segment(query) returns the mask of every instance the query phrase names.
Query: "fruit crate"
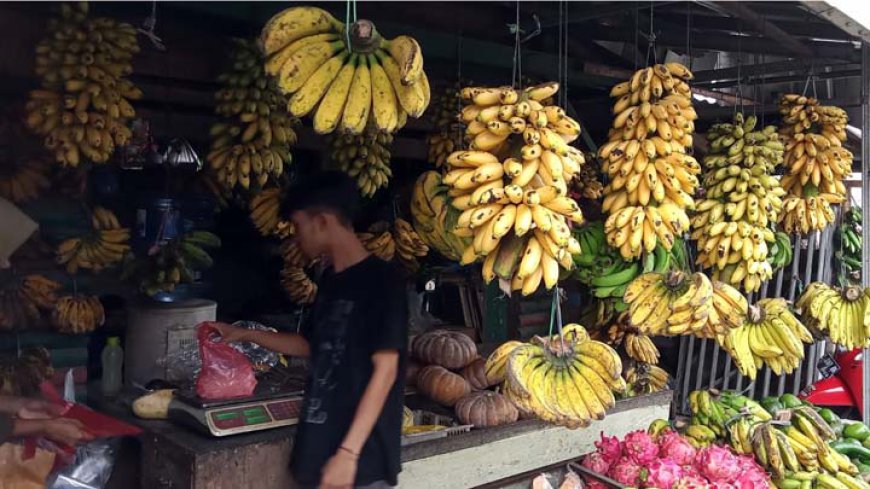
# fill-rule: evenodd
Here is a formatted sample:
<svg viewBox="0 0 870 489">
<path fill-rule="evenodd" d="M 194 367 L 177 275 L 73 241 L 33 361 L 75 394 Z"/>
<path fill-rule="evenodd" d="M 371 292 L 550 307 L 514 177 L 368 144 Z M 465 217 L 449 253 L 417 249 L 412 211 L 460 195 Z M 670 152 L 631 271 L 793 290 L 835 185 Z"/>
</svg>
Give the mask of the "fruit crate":
<svg viewBox="0 0 870 489">
<path fill-rule="evenodd" d="M 686 414 L 688 410 L 688 393 L 694 390 L 713 388 L 724 390 L 734 390 L 753 398 L 760 399 L 769 395 L 779 396 L 787 392 L 797 395 L 803 389 L 820 379 L 818 363 L 828 352 L 829 343 L 823 340 L 806 347 L 804 359 L 793 373 L 776 376 L 767 365 L 759 370 L 754 382 L 741 375 L 734 365 L 731 356 L 721 349 L 716 341 L 682 335 L 679 346 L 679 359 L 676 377 L 675 401 L 673 405 L 674 414 Z M 796 300 L 805 286 L 813 281 L 831 282 L 833 274 L 834 235 L 841 219 L 840 206 L 835 206 L 838 220 L 821 231 L 815 231 L 806 236 L 792 236 L 793 259 L 792 263 L 777 271 L 772 279 L 762 284 L 760 291 L 746 295 L 750 303 L 766 297 L 782 297 L 792 302 Z"/>
</svg>

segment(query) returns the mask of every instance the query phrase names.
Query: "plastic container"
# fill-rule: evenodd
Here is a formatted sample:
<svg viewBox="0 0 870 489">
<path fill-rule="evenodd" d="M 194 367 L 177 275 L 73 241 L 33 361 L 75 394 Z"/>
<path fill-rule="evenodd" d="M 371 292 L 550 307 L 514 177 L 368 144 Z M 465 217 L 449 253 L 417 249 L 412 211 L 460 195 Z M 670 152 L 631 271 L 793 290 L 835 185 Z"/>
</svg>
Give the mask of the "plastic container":
<svg viewBox="0 0 870 489">
<path fill-rule="evenodd" d="M 109 337 L 101 355 L 102 365 L 102 378 L 101 382 L 102 394 L 109 397 L 117 395 L 120 391 L 122 386 L 122 372 L 124 357 L 124 352 L 120 345 L 120 341 L 118 337 Z"/>
<path fill-rule="evenodd" d="M 136 228 L 132 238 L 134 248 L 138 251 L 146 251 L 155 244 L 160 244 L 177 237 L 180 231 L 180 213 L 176 201 L 170 198 L 151 198 L 142 200 L 136 211 Z"/>
</svg>

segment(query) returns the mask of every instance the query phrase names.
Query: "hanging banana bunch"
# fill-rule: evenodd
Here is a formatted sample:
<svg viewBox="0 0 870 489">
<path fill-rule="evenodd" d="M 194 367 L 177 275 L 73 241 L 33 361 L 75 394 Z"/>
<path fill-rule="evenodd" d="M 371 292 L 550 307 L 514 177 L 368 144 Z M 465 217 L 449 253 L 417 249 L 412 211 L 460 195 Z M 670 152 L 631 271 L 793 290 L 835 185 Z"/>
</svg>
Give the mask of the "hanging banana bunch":
<svg viewBox="0 0 870 489">
<path fill-rule="evenodd" d="M 756 131 L 757 118 L 753 115 L 744 118 L 743 113 L 737 113 L 731 123 L 714 124 L 706 135 L 710 143 L 710 152 L 703 160 L 705 171 L 703 176 L 704 198 L 698 202 L 696 215 L 692 219 L 693 232 L 691 237 L 697 241 L 698 255 L 696 262 L 702 267 L 712 269 L 712 278 L 743 288 L 747 292 L 757 291 L 763 282 L 770 279 L 773 274 L 769 253 L 777 240 L 772 228 L 782 208 L 781 197 L 786 194 L 773 174 L 775 169 L 783 160 L 783 145 L 773 125 Z"/>
<path fill-rule="evenodd" d="M 261 190 L 252 197 L 250 204 L 250 216 L 252 221 L 259 232 L 264 236 L 270 236 L 274 235 L 283 239 L 289 237 L 292 233 L 292 224 L 288 221 L 280 216 L 280 206 L 282 189 L 277 187 L 269 187 Z"/>
<path fill-rule="evenodd" d="M 390 225 L 382 221 L 371 225 L 366 232 L 357 233 L 357 236 L 365 248 L 372 254 L 385 261 L 390 261 L 394 258 L 397 248 L 397 241 L 390 229 Z"/>
<path fill-rule="evenodd" d="M 107 162 L 117 146 L 126 145 L 132 135 L 127 122 L 136 115 L 129 101 L 141 98 L 142 92 L 126 78 L 132 73 L 132 56 L 139 51 L 135 27 L 106 18 L 88 19 L 88 2 L 62 3 L 60 7 L 61 17 L 49 21 L 48 36 L 36 46 L 35 72 L 43 87 L 30 92 L 27 106 L 26 125 L 37 134 L 45 137 L 44 145 L 61 165 L 75 167 L 87 159 L 98 164 Z"/>
<path fill-rule="evenodd" d="M 91 219 L 92 229 L 87 235 L 66 239 L 58 245 L 56 252 L 57 263 L 66 265 L 66 270 L 71 274 L 75 274 L 80 268 L 92 270 L 98 272 L 122 261 L 130 249 L 128 242 L 130 235 L 130 229 L 122 227 L 114 213 L 107 209 L 100 207 L 95 207 L 92 212 Z"/>
<path fill-rule="evenodd" d="M 457 121 L 456 112 L 461 103 L 459 83 L 454 86 L 445 88 L 443 92 L 434 98 L 432 104 L 435 110 L 430 111 L 432 115 L 432 123 L 435 130 L 427 136 L 428 152 L 428 161 L 437 168 L 441 168 L 445 165 L 447 158 L 452 152 L 465 149 L 464 138 L 464 130 L 461 124 Z"/>
<path fill-rule="evenodd" d="M 669 375 L 665 370 L 656 365 L 639 363 L 635 366 L 631 366 L 624 373 L 626 384 L 626 397 L 633 397 L 658 392 L 664 390 L 668 387 Z"/>
<path fill-rule="evenodd" d="M 270 179 L 276 179 L 282 175 L 284 168 L 292 162 L 290 147 L 296 143 L 296 134 L 294 130 L 294 119 L 287 114 L 283 107 L 287 101 L 277 89 L 275 82 L 262 72 L 263 58 L 254 41 L 236 39 L 227 71 L 217 78 L 223 87 L 215 93 L 216 105 L 215 112 L 223 119 L 211 127 L 210 134 L 212 141 L 207 159 L 222 185 L 231 190 L 237 185 L 247 189 L 253 186 L 263 188 Z"/>
<path fill-rule="evenodd" d="M 440 173 L 433 171 L 427 171 L 420 175 L 415 183 L 411 200 L 411 212 L 414 229 L 423 241 L 442 255 L 452 261 L 460 262 L 463 251 L 471 244 L 471 239 L 467 237 L 460 237 L 455 233 L 457 220 L 460 212 L 451 205 L 447 187 L 442 184 L 442 177 Z"/>
<path fill-rule="evenodd" d="M 50 310 L 57 301 L 57 292 L 61 286 L 55 281 L 38 274 L 32 274 L 19 278 L 13 278 L 4 288 L 0 289 L 0 330 L 26 329 L 35 324 L 40 318 L 40 310 Z"/>
<path fill-rule="evenodd" d="M 428 79 L 423 69 L 422 51 L 417 41 L 408 36 L 399 36 L 391 40 L 384 39 L 369 20 L 358 20 L 347 28 L 324 9 L 308 6 L 300 6 L 286 9 L 272 17 L 263 28 L 260 43 L 266 56 L 265 69 L 267 74 L 276 78 L 278 87 L 289 99 L 286 110 L 295 117 L 312 116 L 315 132 L 325 134 L 338 130 L 343 133 L 361 135 L 371 122 L 378 131 L 392 133 L 404 126 L 407 116 L 419 118 L 429 104 L 430 90 Z"/>
<path fill-rule="evenodd" d="M 848 286 L 843 288 L 833 287 L 822 282 L 811 282 L 796 303 L 796 307 L 801 309 L 802 315 L 806 323 L 827 334 L 831 341 L 848 349 L 863 348 L 870 346 L 870 288 L 863 289 L 858 286 Z"/>
<path fill-rule="evenodd" d="M 0 196 L 17 204 L 37 198 L 50 184 L 47 174 L 49 170 L 50 156 L 41 146 L 34 147 L 32 135 L 26 133 L 18 119 L 19 111 L 7 111 L 0 119 Z"/>
<path fill-rule="evenodd" d="M 281 251 L 284 264 L 281 273 L 281 282 L 288 295 L 295 304 L 302 305 L 307 305 L 313 303 L 317 293 L 317 286 L 308 274 L 307 270 L 314 266 L 316 262 L 306 259 L 300 249 L 291 236 L 287 236 L 282 243 Z"/>
<path fill-rule="evenodd" d="M 820 231 L 835 220 L 835 212 L 830 205 L 845 202 L 847 193 L 843 181 L 852 171 L 853 154 L 841 145 L 846 139 L 847 114 L 842 108 L 820 105 L 816 99 L 795 94 L 785 94 L 780 101 L 780 112 L 783 116 L 783 126 L 780 132 L 785 142 L 785 164 L 787 172 L 780 182 L 788 194 L 783 200 L 784 211 L 780 217 L 780 223 L 786 233 L 807 233 L 814 230 Z"/>
<path fill-rule="evenodd" d="M 542 282 L 548 290 L 559 281 L 560 267 L 569 270 L 573 267 L 572 254 L 580 253 L 580 245 L 570 232 L 569 221 L 580 224 L 585 220 L 578 204 L 568 196 L 568 184 L 579 172 L 585 161 L 581 151 L 568 145 L 579 137 L 581 125 L 556 106 L 546 106 L 541 103 L 558 92 L 559 83 L 551 82 L 519 90 L 508 87 L 491 88 L 481 87 L 464 88 L 461 92 L 462 99 L 470 104 L 462 108 L 461 119 L 468 124 L 466 133 L 470 150 L 451 153 L 447 160 L 448 167 L 442 182 L 450 187 L 451 205 L 462 212 L 457 219 L 455 234 L 462 237 L 472 237 L 472 243 L 464 250 L 461 263 L 467 264 L 483 258 L 483 278 L 488 283 L 497 277 L 510 282 L 510 288 L 527 296 L 536 291 Z"/>
<path fill-rule="evenodd" d="M 592 163 L 583 165 L 578 175 L 572 181 L 570 191 L 576 194 L 578 197 L 592 200 L 596 200 L 602 197 L 604 192 L 604 186 L 602 182 L 601 165 L 597 157 L 594 153 L 585 153 L 584 157 L 586 161 Z"/>
<path fill-rule="evenodd" d="M 52 321 L 58 332 L 80 334 L 92 332 L 98 327 L 103 325 L 105 321 L 104 309 L 98 297 L 77 294 L 62 296 L 55 304 L 52 314 Z"/>
<path fill-rule="evenodd" d="M 393 234 L 395 241 L 395 252 L 402 264 L 410 271 L 415 272 L 420 268 L 419 259 L 427 256 L 429 252 L 429 248 L 426 243 L 414 229 L 410 222 L 398 217 L 393 224 Z"/>
<path fill-rule="evenodd" d="M 328 140 L 332 149 L 331 156 L 332 160 L 340 165 L 340 169 L 356 180 L 358 188 L 364 197 L 371 197 L 381 188 L 387 186 L 392 173 L 390 166 L 391 155 L 390 150 L 393 140 L 393 135 L 387 132 L 380 131 L 374 126 L 369 126 L 365 133 L 356 135 L 350 134 L 334 135 Z"/>
<path fill-rule="evenodd" d="M 659 364 L 660 352 L 649 336 L 640 332 L 638 329 L 631 326 L 628 313 L 623 311 L 610 325 L 600 329 L 600 338 L 614 348 L 623 347 L 628 357 L 638 362 L 654 365 Z"/>
<path fill-rule="evenodd" d="M 690 229 L 686 211 L 694 206 L 693 195 L 699 183 L 697 177 L 701 169 L 699 163 L 690 155 L 696 114 L 692 106 L 691 90 L 687 82 L 694 77 L 685 66 L 678 63 L 665 63 L 639 70 L 628 81 L 617 84 L 610 92 L 611 97 L 617 98 L 613 108 L 614 119 L 607 143 L 600 148 L 599 156 L 610 180 L 604 191 L 602 210 L 609 215 L 605 225 L 609 245 L 618 249 L 625 259 L 638 258 L 643 251 L 652 252 L 658 240 L 670 251 L 675 239 Z"/>
</svg>

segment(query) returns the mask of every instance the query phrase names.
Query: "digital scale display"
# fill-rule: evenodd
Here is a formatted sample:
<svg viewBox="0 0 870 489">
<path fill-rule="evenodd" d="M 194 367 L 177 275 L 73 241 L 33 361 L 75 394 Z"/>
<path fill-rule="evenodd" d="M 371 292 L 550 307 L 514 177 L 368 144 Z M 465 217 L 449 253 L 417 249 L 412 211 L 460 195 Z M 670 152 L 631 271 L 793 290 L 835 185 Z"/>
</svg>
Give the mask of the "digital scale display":
<svg viewBox="0 0 870 489">
<path fill-rule="evenodd" d="M 284 399 L 253 404 L 234 406 L 211 410 L 206 413 L 209 424 L 215 434 L 229 434 L 294 424 L 297 422 L 300 403 L 300 399 Z"/>
</svg>

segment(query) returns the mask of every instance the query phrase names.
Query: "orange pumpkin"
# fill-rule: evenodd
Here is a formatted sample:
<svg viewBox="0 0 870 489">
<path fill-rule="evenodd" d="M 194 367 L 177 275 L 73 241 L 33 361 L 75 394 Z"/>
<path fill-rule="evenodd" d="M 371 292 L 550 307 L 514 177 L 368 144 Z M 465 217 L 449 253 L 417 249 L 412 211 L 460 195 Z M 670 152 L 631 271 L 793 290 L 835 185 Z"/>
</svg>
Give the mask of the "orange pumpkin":
<svg viewBox="0 0 870 489">
<path fill-rule="evenodd" d="M 445 406 L 451 407 L 460 399 L 469 393 L 471 389 L 469 385 L 463 377 L 437 365 L 431 365 L 423 368 L 418 375 L 417 384 L 419 391 L 433 400 Z"/>
<path fill-rule="evenodd" d="M 470 385 L 473 390 L 485 390 L 491 385 L 486 375 L 486 360 L 480 357 L 479 357 L 474 360 L 461 371 L 462 376 Z"/>
<path fill-rule="evenodd" d="M 490 391 L 477 391 L 469 394 L 458 401 L 454 407 L 458 418 L 463 424 L 471 424 L 477 427 L 486 427 L 502 425 L 517 421 L 519 414 L 517 409 L 510 400 L 498 393 Z"/>
<path fill-rule="evenodd" d="M 435 330 L 417 336 L 412 343 L 412 350 L 415 357 L 427 364 L 439 365 L 448 369 L 456 370 L 465 367 L 477 357 L 477 348 L 474 342 L 466 335 L 460 332 L 443 330 Z"/>
<path fill-rule="evenodd" d="M 420 363 L 410 358 L 407 363 L 405 379 L 407 387 L 414 387 L 417 385 L 417 381 L 420 370 L 422 367 Z"/>
</svg>

